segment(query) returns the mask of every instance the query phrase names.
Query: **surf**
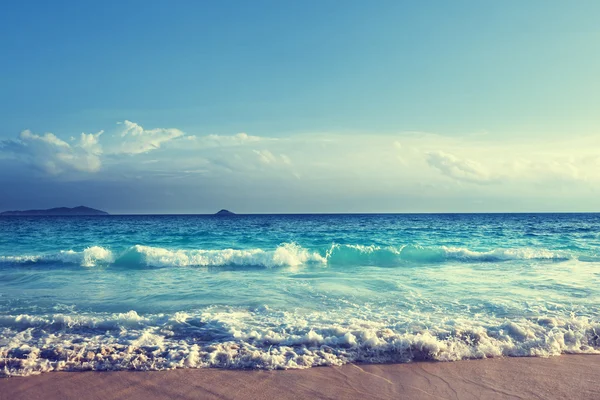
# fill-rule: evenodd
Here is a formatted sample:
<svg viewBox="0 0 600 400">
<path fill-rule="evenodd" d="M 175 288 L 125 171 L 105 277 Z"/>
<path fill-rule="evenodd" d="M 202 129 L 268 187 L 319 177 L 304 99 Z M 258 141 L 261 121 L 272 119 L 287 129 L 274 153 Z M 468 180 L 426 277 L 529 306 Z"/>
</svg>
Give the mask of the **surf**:
<svg viewBox="0 0 600 400">
<path fill-rule="evenodd" d="M 512 321 L 489 317 L 482 320 L 442 320 L 426 328 L 416 329 L 392 319 L 385 323 L 355 318 L 341 318 L 335 313 L 314 313 L 308 316 L 289 312 L 283 326 L 280 313 L 266 308 L 259 310 L 230 309 L 226 310 L 212 307 L 197 313 L 181 312 L 170 314 L 141 315 L 134 311 L 114 314 L 103 313 L 89 314 L 20 315 L 0 317 L 0 376 L 24 376 L 51 371 L 160 370 L 181 368 L 282 369 L 299 369 L 325 365 L 341 365 L 352 362 L 373 363 L 427 361 L 450 361 L 508 356 L 546 357 L 564 354 L 600 354 L 600 342 L 596 333 L 600 330 L 600 321 L 580 316 L 519 318 Z"/>
<path fill-rule="evenodd" d="M 584 262 L 596 262 L 598 257 L 570 253 L 565 251 L 530 248 L 500 248 L 488 250 L 472 250 L 465 247 L 409 245 L 395 246 L 387 246 L 348 244 L 333 244 L 327 248 L 309 249 L 292 242 L 283 244 L 271 249 L 254 248 L 246 249 L 174 249 L 144 245 L 135 245 L 122 251 L 114 251 L 108 248 L 96 245 L 77 251 L 70 249 L 42 254 L 8 255 L 0 255 L 0 263 L 21 264 L 70 264 L 91 267 L 103 265 L 135 265 L 157 267 L 182 267 L 193 266 L 208 267 L 231 266 L 254 266 L 267 268 L 290 267 L 313 264 L 328 265 L 378 265 L 382 266 L 397 265 L 402 263 L 429 264 L 443 263 L 452 261 L 469 263 L 478 262 L 502 262 L 515 260 L 562 261 L 574 259 Z"/>
</svg>

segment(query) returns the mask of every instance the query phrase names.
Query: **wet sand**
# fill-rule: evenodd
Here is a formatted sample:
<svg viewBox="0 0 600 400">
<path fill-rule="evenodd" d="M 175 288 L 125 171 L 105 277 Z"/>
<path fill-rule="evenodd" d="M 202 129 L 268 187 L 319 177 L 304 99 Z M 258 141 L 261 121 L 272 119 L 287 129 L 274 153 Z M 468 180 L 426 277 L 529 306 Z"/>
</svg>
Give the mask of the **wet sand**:
<svg viewBox="0 0 600 400">
<path fill-rule="evenodd" d="M 118 372 L 57 372 L 27 377 L 0 378 L 0 399 L 56 400 L 61 399 L 126 399 L 141 400 L 164 399 L 302 399 L 318 398 L 331 399 L 586 399 L 600 399 L 600 355 L 565 355 L 551 358 L 506 358 L 452 362 L 424 362 L 405 364 L 365 365 L 348 365 L 341 367 L 322 367 L 303 370 L 271 371 L 252 371 L 209 369 L 189 369 L 153 372 L 122 371 Z"/>
</svg>

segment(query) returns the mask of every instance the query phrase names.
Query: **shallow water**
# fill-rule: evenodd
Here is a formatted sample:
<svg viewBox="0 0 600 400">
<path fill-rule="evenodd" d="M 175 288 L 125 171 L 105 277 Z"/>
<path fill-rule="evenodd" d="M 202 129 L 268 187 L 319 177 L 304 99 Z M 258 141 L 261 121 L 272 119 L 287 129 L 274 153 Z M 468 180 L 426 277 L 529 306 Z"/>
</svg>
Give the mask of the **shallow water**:
<svg viewBox="0 0 600 400">
<path fill-rule="evenodd" d="M 263 215 L 226 217 L 200 216 L 18 217 L 0 217 L 0 375 L 25 375 L 49 370 L 162 369 L 184 367 L 266 368 L 301 368 L 350 362 L 402 362 L 414 360 L 449 360 L 503 356 L 543 356 L 567 353 L 600 353 L 600 214 L 514 214 L 454 215 Z"/>
</svg>

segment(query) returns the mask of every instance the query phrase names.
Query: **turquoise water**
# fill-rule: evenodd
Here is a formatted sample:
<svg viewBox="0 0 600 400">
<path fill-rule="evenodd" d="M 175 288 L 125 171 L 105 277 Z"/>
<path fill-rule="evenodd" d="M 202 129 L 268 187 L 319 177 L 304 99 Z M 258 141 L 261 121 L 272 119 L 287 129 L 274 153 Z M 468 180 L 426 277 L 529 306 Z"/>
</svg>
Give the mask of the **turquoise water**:
<svg viewBox="0 0 600 400">
<path fill-rule="evenodd" d="M 488 215 L 264 215 L 224 217 L 200 216 L 0 217 L 0 375 L 23 375 L 54 370 L 162 369 L 192 367 L 255 368 L 301 368 L 357 362 L 406 362 L 414 360 L 451 360 L 505 356 L 545 356 L 566 353 L 600 353 L 600 214 L 492 214 Z"/>
</svg>

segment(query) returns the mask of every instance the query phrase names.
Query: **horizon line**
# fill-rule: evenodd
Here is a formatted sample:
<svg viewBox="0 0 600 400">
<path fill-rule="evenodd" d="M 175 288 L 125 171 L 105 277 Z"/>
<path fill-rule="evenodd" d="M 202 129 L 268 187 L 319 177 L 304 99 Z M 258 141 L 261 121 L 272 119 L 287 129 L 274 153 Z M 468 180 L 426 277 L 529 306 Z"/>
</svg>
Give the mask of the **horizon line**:
<svg viewBox="0 0 600 400">
<path fill-rule="evenodd" d="M 212 216 L 227 217 L 244 216 L 297 215 L 482 215 L 505 214 L 600 214 L 600 211 L 494 211 L 472 212 L 453 212 L 449 211 L 431 212 L 276 212 L 272 213 L 264 212 L 238 213 L 234 213 L 227 215 L 219 215 L 216 213 L 111 213 L 107 211 L 107 215 L 2 215 L 3 211 L 0 211 L 0 217 L 33 217 L 37 216 L 44 217 L 99 217 L 122 216 Z M 5 212 L 10 212 L 10 209 Z"/>
</svg>

